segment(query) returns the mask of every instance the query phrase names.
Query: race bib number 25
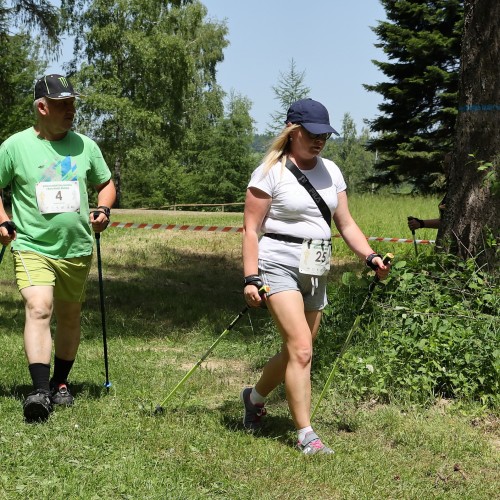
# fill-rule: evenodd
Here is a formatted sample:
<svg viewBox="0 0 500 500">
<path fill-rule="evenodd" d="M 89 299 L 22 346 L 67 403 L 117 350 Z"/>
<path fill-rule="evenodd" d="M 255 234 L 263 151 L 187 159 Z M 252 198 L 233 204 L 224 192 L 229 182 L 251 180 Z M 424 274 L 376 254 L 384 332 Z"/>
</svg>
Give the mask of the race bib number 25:
<svg viewBox="0 0 500 500">
<path fill-rule="evenodd" d="M 306 240 L 302 244 L 301 261 L 300 259 L 299 270 L 302 273 L 317 276 L 321 276 L 327 273 L 330 269 L 331 251 L 331 242 L 328 240 Z"/>
</svg>

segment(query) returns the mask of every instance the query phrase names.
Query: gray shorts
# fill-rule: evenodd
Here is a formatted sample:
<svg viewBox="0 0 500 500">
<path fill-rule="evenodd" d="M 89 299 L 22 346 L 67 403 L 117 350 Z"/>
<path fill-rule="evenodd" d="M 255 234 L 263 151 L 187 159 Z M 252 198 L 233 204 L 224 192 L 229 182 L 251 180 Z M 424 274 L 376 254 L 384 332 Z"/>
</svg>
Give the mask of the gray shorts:
<svg viewBox="0 0 500 500">
<path fill-rule="evenodd" d="M 327 304 L 327 296 L 326 292 L 327 278 L 327 274 L 320 276 L 313 276 L 300 273 L 298 267 L 295 267 L 264 260 L 259 259 L 258 263 L 259 267 L 259 274 L 264 284 L 270 287 L 269 296 L 283 291 L 296 290 L 302 294 L 304 302 L 304 307 L 305 311 L 313 311 L 322 310 Z"/>
</svg>

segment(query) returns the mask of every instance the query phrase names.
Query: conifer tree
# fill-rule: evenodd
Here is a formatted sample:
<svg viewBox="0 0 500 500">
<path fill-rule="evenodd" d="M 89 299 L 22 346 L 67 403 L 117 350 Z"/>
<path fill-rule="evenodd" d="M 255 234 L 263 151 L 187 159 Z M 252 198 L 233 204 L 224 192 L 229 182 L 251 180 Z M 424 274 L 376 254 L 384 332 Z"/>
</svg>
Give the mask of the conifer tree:
<svg viewBox="0 0 500 500">
<path fill-rule="evenodd" d="M 458 75 L 463 17 L 463 0 L 381 0 L 386 12 L 387 20 L 381 22 L 373 29 L 380 41 L 376 46 L 382 48 L 388 61 L 373 61 L 389 80 L 372 85 L 364 85 L 367 90 L 380 93 L 384 100 L 379 106 L 381 114 L 369 123 L 371 131 L 379 133 L 370 144 L 370 150 L 379 152 L 380 160 L 377 165 L 379 183 L 385 184 L 409 181 L 421 192 L 430 192 L 438 176 L 443 170 L 443 158 L 451 149 L 454 136 L 458 97 Z"/>
<path fill-rule="evenodd" d="M 300 99 L 307 98 L 311 89 L 304 84 L 305 76 L 305 71 L 301 72 L 297 70 L 295 61 L 292 59 L 287 73 L 280 72 L 278 84 L 272 87 L 275 95 L 275 99 L 279 102 L 280 107 L 277 111 L 271 114 L 271 122 L 268 126 L 267 134 L 276 135 L 283 129 L 288 109 L 292 103 Z"/>
</svg>

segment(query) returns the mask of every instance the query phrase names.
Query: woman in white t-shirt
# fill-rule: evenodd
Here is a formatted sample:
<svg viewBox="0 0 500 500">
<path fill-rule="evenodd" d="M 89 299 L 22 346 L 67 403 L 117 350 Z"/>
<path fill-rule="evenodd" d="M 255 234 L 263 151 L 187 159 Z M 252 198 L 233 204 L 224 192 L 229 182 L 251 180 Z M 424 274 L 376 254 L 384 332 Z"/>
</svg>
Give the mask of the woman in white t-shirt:
<svg viewBox="0 0 500 500">
<path fill-rule="evenodd" d="M 283 343 L 281 351 L 268 361 L 256 386 L 243 389 L 241 396 L 244 406 L 244 427 L 254 432 L 261 427 L 261 417 L 266 414 L 265 399 L 274 388 L 284 381 L 288 403 L 298 436 L 298 449 L 305 454 L 329 454 L 334 452 L 323 444 L 310 426 L 311 390 L 310 374 L 313 342 L 319 329 L 322 311 L 326 304 L 326 285 L 331 253 L 331 218 L 349 247 L 384 279 L 390 271 L 380 256 L 374 252 L 349 212 L 344 179 L 339 169 L 334 163 L 319 156 L 331 134 L 337 132 L 330 126 L 328 112 L 322 104 L 311 99 L 303 99 L 292 104 L 287 113 L 286 126 L 271 146 L 262 164 L 253 172 L 246 194 L 243 237 L 244 295 L 248 306 L 259 307 L 264 299 L 281 334 Z M 260 294 L 263 284 L 270 288 L 263 299 Z M 304 186 L 305 178 L 310 182 Z"/>
</svg>

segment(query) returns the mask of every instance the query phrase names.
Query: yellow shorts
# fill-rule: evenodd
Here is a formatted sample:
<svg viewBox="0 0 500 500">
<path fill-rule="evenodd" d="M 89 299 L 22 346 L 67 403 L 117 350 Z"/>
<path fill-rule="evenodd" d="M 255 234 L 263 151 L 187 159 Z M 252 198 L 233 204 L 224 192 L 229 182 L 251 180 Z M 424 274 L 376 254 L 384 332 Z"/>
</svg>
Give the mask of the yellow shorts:
<svg viewBox="0 0 500 500">
<path fill-rule="evenodd" d="M 77 302 L 82 303 L 85 299 L 85 293 L 86 285 L 91 266 L 92 255 L 68 259 L 53 259 L 37 253 L 29 251 L 13 251 L 16 281 L 19 290 L 31 286 L 54 286 L 54 298 L 70 302 Z"/>
</svg>

